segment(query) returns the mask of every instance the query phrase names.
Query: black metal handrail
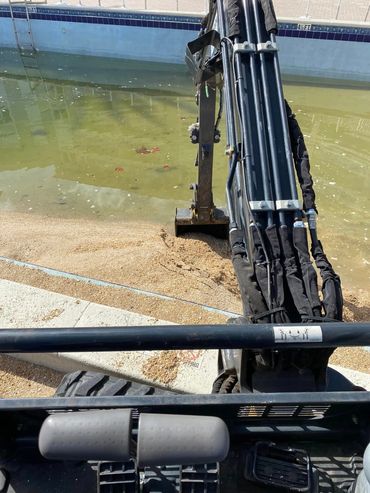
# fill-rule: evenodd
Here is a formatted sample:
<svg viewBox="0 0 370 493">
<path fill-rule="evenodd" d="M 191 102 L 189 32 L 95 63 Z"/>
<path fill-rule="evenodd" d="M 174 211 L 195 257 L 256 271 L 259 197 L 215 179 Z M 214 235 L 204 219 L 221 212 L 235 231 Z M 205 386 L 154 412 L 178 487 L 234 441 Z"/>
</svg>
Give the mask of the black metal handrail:
<svg viewBox="0 0 370 493">
<path fill-rule="evenodd" d="M 120 351 L 211 349 L 261 349 L 314 348 L 370 346 L 370 323 L 352 323 L 333 322 L 318 324 L 289 324 L 285 325 L 269 324 L 221 325 L 178 325 L 127 327 L 52 328 L 24 329 L 0 329 L 0 353 L 34 353 L 57 352 Z"/>
<path fill-rule="evenodd" d="M 217 415 L 230 414 L 231 407 L 237 413 L 241 406 L 311 406 L 319 410 L 320 405 L 332 406 L 347 412 L 357 406 L 356 411 L 363 409 L 368 410 L 370 405 L 370 392 L 335 392 L 269 393 L 229 394 L 194 394 L 188 395 L 182 394 L 134 396 L 112 396 L 102 397 L 98 396 L 80 397 L 63 397 L 16 399 L 0 399 L 0 411 L 47 410 L 57 410 L 70 409 L 78 410 L 85 409 L 130 408 L 140 410 L 151 410 L 171 412 L 176 411 L 186 414 L 190 412 L 194 414 L 202 413 L 210 415 Z"/>
</svg>

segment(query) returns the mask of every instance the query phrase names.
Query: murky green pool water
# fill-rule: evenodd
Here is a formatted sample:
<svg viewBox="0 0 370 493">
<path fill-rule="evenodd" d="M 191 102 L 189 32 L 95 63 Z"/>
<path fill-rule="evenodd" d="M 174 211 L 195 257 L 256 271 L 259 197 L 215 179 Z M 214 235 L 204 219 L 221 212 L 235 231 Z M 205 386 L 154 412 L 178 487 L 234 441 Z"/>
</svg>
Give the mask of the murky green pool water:
<svg viewBox="0 0 370 493">
<path fill-rule="evenodd" d="M 0 72 L 0 209 L 52 215 L 110 219 L 133 218 L 170 223 L 173 219 L 176 206 L 186 207 L 192 198 L 188 185 L 196 180 L 196 170 L 193 165 L 196 149 L 188 140 L 187 128 L 197 118 L 192 83 L 182 66 L 163 65 L 45 54 L 39 54 L 39 80 L 27 78 L 22 64 L 16 52 L 4 50 L 0 54 L 2 62 Z M 348 287 L 368 288 L 370 276 L 369 228 L 370 224 L 370 89 L 320 86 L 288 81 L 285 87 L 286 94 L 299 118 L 310 152 L 318 199 L 321 235 L 329 255 Z M 227 167 L 221 142 L 216 150 L 214 195 L 217 206 L 224 203 L 224 186 Z"/>
</svg>

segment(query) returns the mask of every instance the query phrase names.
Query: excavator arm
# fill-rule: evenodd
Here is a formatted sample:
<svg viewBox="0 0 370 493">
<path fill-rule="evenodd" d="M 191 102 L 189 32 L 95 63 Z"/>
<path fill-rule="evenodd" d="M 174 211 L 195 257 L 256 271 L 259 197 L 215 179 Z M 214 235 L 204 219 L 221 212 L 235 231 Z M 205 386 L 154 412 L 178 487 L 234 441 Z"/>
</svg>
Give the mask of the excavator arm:
<svg viewBox="0 0 370 493">
<path fill-rule="evenodd" d="M 341 321 L 343 303 L 340 280 L 327 258 L 318 237 L 316 222 L 317 211 L 309 158 L 303 135 L 295 116 L 284 97 L 281 75 L 277 40 L 278 26 L 272 0 L 211 0 L 208 14 L 203 22 L 200 36 L 188 45 L 186 59 L 196 85 L 199 116 L 197 123 L 191 127 L 191 140 L 197 144 L 198 185 L 192 185 L 195 192 L 193 203 L 185 221 L 181 221 L 186 215 L 184 211 L 177 211 L 176 230 L 178 234 L 195 228 L 204 232 L 212 232 L 217 225 L 218 231 L 228 229 L 233 264 L 239 284 L 243 307 L 242 322 L 286 324 L 295 323 L 306 326 L 308 340 L 310 323 Z M 331 351 L 323 349 L 314 353 L 303 349 L 297 352 L 283 350 L 259 353 L 223 350 L 222 355 L 221 384 L 232 376 L 233 385 L 226 385 L 230 392 L 239 387 L 243 391 L 266 390 L 267 386 L 277 391 L 302 389 L 303 381 L 307 391 L 325 389 L 327 364 Z M 228 176 L 226 186 L 227 214 L 214 207 L 212 193 L 213 143 L 219 140 L 219 124 L 223 110 L 225 115 L 226 129 L 226 153 L 228 160 Z M 317 270 L 321 274 L 322 294 L 319 293 Z M 216 121 L 216 97 L 219 91 L 219 113 Z"/>
</svg>

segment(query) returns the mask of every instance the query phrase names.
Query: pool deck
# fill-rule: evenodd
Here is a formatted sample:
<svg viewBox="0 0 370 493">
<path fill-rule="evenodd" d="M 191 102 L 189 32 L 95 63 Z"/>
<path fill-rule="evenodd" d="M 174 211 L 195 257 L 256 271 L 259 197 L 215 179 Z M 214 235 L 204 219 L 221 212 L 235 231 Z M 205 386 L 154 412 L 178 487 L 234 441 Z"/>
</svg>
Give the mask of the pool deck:
<svg viewBox="0 0 370 493">
<path fill-rule="evenodd" d="M 69 352 L 34 354 L 23 353 L 12 355 L 19 359 L 64 373 L 83 369 L 112 374 L 126 379 L 139 381 L 151 385 L 157 385 L 181 392 L 198 393 L 210 393 L 213 382 L 217 376 L 217 368 L 218 352 L 214 350 L 208 351 L 176 351 L 177 357 L 171 360 L 169 370 L 167 370 L 167 352 L 156 351 L 124 352 L 119 351 L 109 352 Z M 97 327 L 119 327 L 136 326 L 177 325 L 173 323 L 129 311 L 91 302 L 19 283 L 0 279 L 0 325 L 1 329 L 32 328 L 49 328 L 72 327 L 76 328 Z M 163 381 L 156 379 L 157 372 L 153 369 L 144 370 L 147 364 L 154 365 L 153 358 L 155 358 L 155 365 L 164 365 L 162 377 L 168 377 L 166 371 L 172 370 L 172 377 Z M 356 371 L 354 382 L 360 385 L 365 384 L 370 390 L 370 379 L 364 379 L 362 373 Z M 195 357 L 190 353 L 196 353 Z M 351 371 L 345 368 L 345 372 Z"/>
<path fill-rule="evenodd" d="M 173 325 L 173 323 L 136 313 L 79 299 L 27 285 L 6 280 L 0 280 L 0 327 L 4 329 L 29 328 L 51 328 L 70 327 L 83 328 L 90 327 L 121 326 L 123 331 L 125 326 L 158 325 Z M 97 352 L 25 354 L 12 355 L 17 358 L 64 373 L 83 369 L 108 373 L 150 384 L 157 384 L 154 374 L 142 372 L 146 363 L 152 361 L 152 356 L 156 357 L 156 364 L 163 364 L 160 351 L 128 353 L 116 352 Z M 172 379 L 164 386 L 180 392 L 197 393 L 210 393 L 213 382 L 217 376 L 217 364 L 218 352 L 214 350 L 196 351 L 196 356 L 192 357 L 192 351 L 176 352 L 178 356 L 176 364 L 178 367 Z M 354 383 L 363 387 L 370 391 L 370 375 L 342 367 L 330 365 Z"/>
<path fill-rule="evenodd" d="M 290 0 L 275 0 L 274 4 L 279 18 L 309 19 L 314 20 L 323 20 L 349 22 L 366 22 L 370 24 L 370 4 L 369 0 L 296 0 L 293 2 Z"/>
<path fill-rule="evenodd" d="M 296 0 L 293 2 L 290 0 L 275 0 L 274 3 L 277 15 L 281 19 L 314 20 L 337 21 L 349 23 L 361 23 L 365 22 L 370 25 L 370 0 Z M 88 8 L 121 8 L 129 10 L 142 10 L 166 12 L 192 13 L 203 14 L 208 8 L 208 0 L 31 0 L 32 4 L 39 5 L 81 6 Z M 7 4 L 7 1 L 1 0 L 0 3 Z"/>
</svg>

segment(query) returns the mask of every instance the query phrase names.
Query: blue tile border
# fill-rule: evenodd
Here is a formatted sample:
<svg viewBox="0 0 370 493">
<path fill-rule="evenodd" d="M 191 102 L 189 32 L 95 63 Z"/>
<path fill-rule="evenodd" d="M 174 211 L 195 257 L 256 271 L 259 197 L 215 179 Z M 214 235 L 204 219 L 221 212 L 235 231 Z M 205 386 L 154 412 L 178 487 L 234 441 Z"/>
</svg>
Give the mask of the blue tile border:
<svg viewBox="0 0 370 493">
<path fill-rule="evenodd" d="M 88 23 L 137 27 L 144 27 L 192 31 L 199 32 L 201 16 L 182 16 L 133 12 L 124 12 L 101 10 L 53 8 L 33 6 L 28 8 L 30 19 L 81 23 Z M 370 27 L 347 26 L 303 23 L 281 22 L 279 26 L 279 37 L 286 37 L 357 42 L 370 43 Z M 25 8 L 20 6 L 13 6 L 13 10 L 15 18 L 26 18 Z M 0 6 L 0 17 L 10 17 L 10 8 L 6 6 Z"/>
<path fill-rule="evenodd" d="M 33 7 L 28 7 L 30 19 L 46 20 L 53 21 L 63 21 L 81 23 L 91 23 L 117 25 L 122 25 L 134 27 L 152 27 L 166 29 L 170 29 L 199 31 L 200 27 L 200 18 L 192 16 L 178 16 L 157 14 L 139 13 L 131 13 L 112 11 L 99 10 L 52 8 L 31 6 Z M 26 18 L 25 8 L 20 6 L 16 7 L 14 5 L 13 10 L 15 18 Z M 0 17 L 10 17 L 10 10 L 8 6 L 0 6 Z"/>
<path fill-rule="evenodd" d="M 332 40 L 341 41 L 364 42 L 370 42 L 370 27 L 331 25 L 327 25 L 304 23 L 281 22 L 279 25 L 279 36 L 284 37 L 296 37 L 310 39 Z"/>
</svg>

